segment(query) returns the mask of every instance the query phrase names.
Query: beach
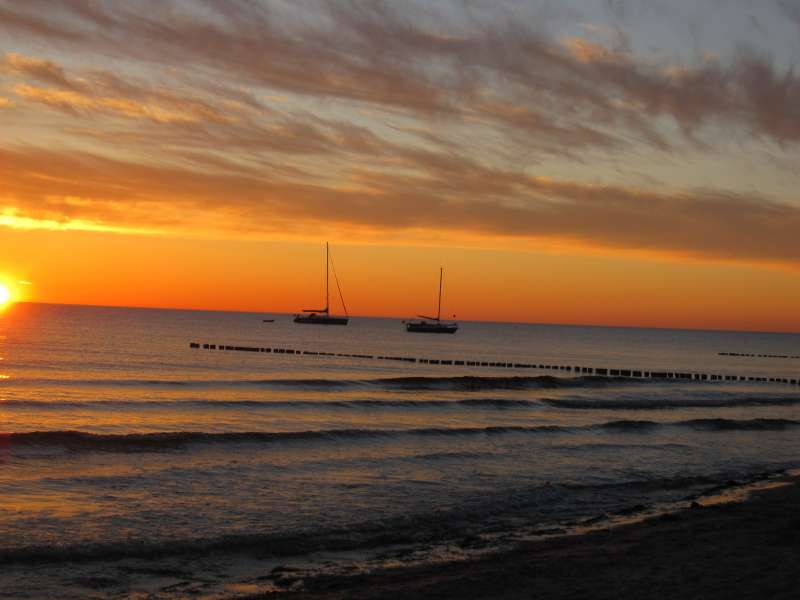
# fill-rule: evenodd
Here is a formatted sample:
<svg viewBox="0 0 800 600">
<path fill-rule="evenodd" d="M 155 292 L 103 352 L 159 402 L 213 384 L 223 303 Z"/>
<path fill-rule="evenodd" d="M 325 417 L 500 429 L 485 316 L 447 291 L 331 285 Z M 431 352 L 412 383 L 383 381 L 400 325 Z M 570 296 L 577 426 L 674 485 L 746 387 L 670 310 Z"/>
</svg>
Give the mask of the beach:
<svg viewBox="0 0 800 600">
<path fill-rule="evenodd" d="M 701 501 L 691 507 L 633 524 L 577 535 L 565 536 L 527 544 L 512 551 L 477 560 L 430 567 L 389 570 L 362 576 L 313 579 L 303 582 L 305 592 L 277 595 L 298 600 L 311 599 L 450 598 L 519 599 L 525 598 L 666 599 L 670 598 L 703 599 L 788 599 L 797 597 L 800 580 L 800 479 L 796 477 L 782 479 L 786 485 L 752 493 L 745 501 L 704 506 Z"/>
</svg>

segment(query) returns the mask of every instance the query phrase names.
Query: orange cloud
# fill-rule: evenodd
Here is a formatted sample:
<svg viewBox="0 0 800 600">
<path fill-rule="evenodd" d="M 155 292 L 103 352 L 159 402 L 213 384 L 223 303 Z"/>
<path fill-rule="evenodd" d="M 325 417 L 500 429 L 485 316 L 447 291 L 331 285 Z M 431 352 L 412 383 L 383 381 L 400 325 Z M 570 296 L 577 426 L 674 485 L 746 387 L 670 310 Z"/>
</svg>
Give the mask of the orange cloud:
<svg viewBox="0 0 800 600">
<path fill-rule="evenodd" d="M 51 61 L 23 55 L 16 53 L 8 53 L 0 61 L 0 73 L 29 76 L 39 81 L 54 85 L 71 88 L 72 84 L 68 79 L 63 68 L 59 65 Z"/>
<path fill-rule="evenodd" d="M 415 175 L 364 170 L 351 186 L 302 183 L 261 177 L 257 171 L 222 174 L 118 161 L 87 154 L 65 154 L 29 149 L 0 152 L 0 172 L 7 184 L 0 202 L 15 209 L 12 217 L 71 223 L 92 223 L 95 227 L 206 233 L 220 236 L 284 234 L 306 236 L 330 228 L 367 232 L 393 231 L 395 236 L 412 238 L 419 233 L 467 239 L 474 235 L 516 239 L 552 240 L 609 251 L 669 253 L 701 258 L 800 265 L 800 248 L 795 241 L 800 224 L 800 208 L 761 197 L 718 191 L 699 190 L 671 193 L 625 187 L 588 185 L 489 169 L 462 159 L 435 160 L 435 156 L 406 153 L 405 160 L 414 165 Z"/>
<path fill-rule="evenodd" d="M 155 86 L 139 81 L 127 81 L 108 71 L 87 71 L 80 77 L 70 76 L 62 66 L 50 60 L 27 56 L 16 53 L 8 53 L 0 62 L 0 72 L 24 79 L 29 78 L 50 85 L 50 87 L 20 83 L 14 86 L 13 91 L 20 98 L 27 101 L 40 103 L 50 107 L 81 114 L 104 113 L 134 119 L 145 119 L 160 123 L 213 122 L 224 123 L 236 121 L 238 113 L 248 106 L 252 107 L 256 104 L 246 94 L 232 93 L 233 97 L 221 101 L 222 108 L 207 100 L 175 92 L 164 86 Z M 211 86 L 223 94 L 225 90 L 219 86 Z"/>
<path fill-rule="evenodd" d="M 601 63 L 619 63 L 628 62 L 628 57 L 620 52 L 610 49 L 605 46 L 590 41 L 582 38 L 573 37 L 562 40 L 562 43 L 577 61 L 584 64 Z"/>
<path fill-rule="evenodd" d="M 82 231 L 139 234 L 154 234 L 159 232 L 154 230 L 136 229 L 102 224 L 77 218 L 69 218 L 53 219 L 19 216 L 16 209 L 6 208 L 0 212 L 0 226 L 8 227 L 12 229 L 23 230 L 73 231 Z"/>
<path fill-rule="evenodd" d="M 49 89 L 31 86 L 26 84 L 18 84 L 13 91 L 21 98 L 65 110 L 83 112 L 104 112 L 135 119 L 148 119 L 159 123 L 182 122 L 195 122 L 209 120 L 228 120 L 221 112 L 199 103 L 188 102 L 172 97 L 167 105 L 156 102 L 147 103 L 120 97 L 94 96 L 72 90 Z M 162 93 L 161 100 L 166 97 Z"/>
</svg>

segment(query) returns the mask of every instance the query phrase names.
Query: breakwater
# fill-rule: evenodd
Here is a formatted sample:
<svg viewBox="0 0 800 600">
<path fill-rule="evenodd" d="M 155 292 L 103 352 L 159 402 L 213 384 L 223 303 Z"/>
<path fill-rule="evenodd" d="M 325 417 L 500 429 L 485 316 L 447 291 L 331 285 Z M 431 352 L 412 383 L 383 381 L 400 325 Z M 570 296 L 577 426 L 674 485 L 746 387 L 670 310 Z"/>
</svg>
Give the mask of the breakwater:
<svg viewBox="0 0 800 600">
<path fill-rule="evenodd" d="M 662 379 L 708 381 L 740 381 L 774 383 L 800 385 L 800 377 L 777 377 L 755 376 L 743 374 L 728 374 L 666 370 L 648 370 L 629 368 L 592 367 L 570 364 L 547 364 L 539 362 L 491 361 L 459 359 L 344 353 L 280 347 L 268 347 L 246 346 L 212 343 L 190 342 L 190 348 L 214 351 L 227 351 L 292 355 L 304 357 L 336 357 L 448 366 L 462 366 L 480 368 L 496 368 L 522 370 L 539 370 L 564 372 L 580 376 L 598 376 L 643 379 Z"/>
</svg>

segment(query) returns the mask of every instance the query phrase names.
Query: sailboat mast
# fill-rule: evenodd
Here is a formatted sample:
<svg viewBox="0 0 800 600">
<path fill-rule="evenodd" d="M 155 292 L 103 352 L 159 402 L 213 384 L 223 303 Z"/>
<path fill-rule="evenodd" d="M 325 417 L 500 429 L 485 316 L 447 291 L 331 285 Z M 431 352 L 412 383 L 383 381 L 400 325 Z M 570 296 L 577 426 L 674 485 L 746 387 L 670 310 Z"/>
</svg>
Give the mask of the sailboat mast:
<svg viewBox="0 0 800 600">
<path fill-rule="evenodd" d="M 441 320 L 440 319 L 441 307 L 442 282 L 443 273 L 443 269 L 441 266 L 440 269 L 440 278 L 439 293 L 438 300 L 437 317 L 437 321 Z"/>
<path fill-rule="evenodd" d="M 326 296 L 325 309 L 326 314 L 330 313 L 329 308 L 329 244 L 330 243 L 326 242 L 325 265 L 325 292 Z"/>
</svg>

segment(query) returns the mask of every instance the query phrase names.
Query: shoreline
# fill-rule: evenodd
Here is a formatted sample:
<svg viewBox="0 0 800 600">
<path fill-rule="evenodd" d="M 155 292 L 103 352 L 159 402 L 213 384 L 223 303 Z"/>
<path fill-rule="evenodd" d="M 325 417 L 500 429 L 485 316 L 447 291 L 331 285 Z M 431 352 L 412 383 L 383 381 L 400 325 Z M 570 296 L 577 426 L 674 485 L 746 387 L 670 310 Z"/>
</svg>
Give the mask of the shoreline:
<svg viewBox="0 0 800 600">
<path fill-rule="evenodd" d="M 0 598 L 47 598 L 56 592 L 63 598 L 156 598 L 164 600 L 194 596 L 219 599 L 329 600 L 395 598 L 601 598 L 745 598 L 795 598 L 800 579 L 797 557 L 800 553 L 800 469 L 761 474 L 745 482 L 727 482 L 674 503 L 648 506 L 578 521 L 557 530 L 545 530 L 531 539 L 520 535 L 512 545 L 482 546 L 480 539 L 465 539 L 453 546 L 464 551 L 460 555 L 447 543 L 431 556 L 434 548 L 388 548 L 369 559 L 362 551 L 323 551 L 304 556 L 273 556 L 256 547 L 246 550 L 84 560 L 12 562 L 5 564 L 0 579 Z"/>
<path fill-rule="evenodd" d="M 588 598 L 732 598 L 795 598 L 800 584 L 800 476 L 796 471 L 760 485 L 752 483 L 744 499 L 736 500 L 738 493 L 700 498 L 684 509 L 620 525 L 521 543 L 517 548 L 467 560 L 439 564 L 392 568 L 364 574 L 319 576 L 299 579 L 291 569 L 273 571 L 271 579 L 283 589 L 295 584 L 298 590 L 251 595 L 245 598 L 288 598 L 300 600 L 324 600 L 388 598 Z"/>
</svg>

